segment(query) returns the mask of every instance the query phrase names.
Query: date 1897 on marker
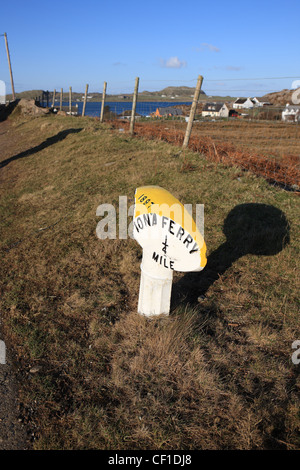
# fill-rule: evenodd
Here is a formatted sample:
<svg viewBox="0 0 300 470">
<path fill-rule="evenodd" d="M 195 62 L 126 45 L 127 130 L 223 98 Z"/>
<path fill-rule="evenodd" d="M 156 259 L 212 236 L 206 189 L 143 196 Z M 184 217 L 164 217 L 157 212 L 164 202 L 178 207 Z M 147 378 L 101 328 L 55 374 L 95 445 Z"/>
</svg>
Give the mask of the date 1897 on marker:
<svg viewBox="0 0 300 470">
<path fill-rule="evenodd" d="M 143 195 L 139 196 L 138 201 L 144 205 L 147 206 L 148 209 L 153 205 L 155 204 L 151 199 L 146 196 L 148 195 L 142 194 Z"/>
</svg>

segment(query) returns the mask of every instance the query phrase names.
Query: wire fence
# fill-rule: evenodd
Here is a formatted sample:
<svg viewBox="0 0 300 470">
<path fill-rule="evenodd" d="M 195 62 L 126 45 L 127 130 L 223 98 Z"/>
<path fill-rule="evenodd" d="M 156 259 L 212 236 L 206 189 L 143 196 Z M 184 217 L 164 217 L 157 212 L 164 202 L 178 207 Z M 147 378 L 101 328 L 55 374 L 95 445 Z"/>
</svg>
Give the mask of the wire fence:
<svg viewBox="0 0 300 470">
<path fill-rule="evenodd" d="M 209 160 L 229 165 L 235 165 L 264 177 L 269 181 L 296 192 L 300 192 L 300 125 L 300 96 L 296 94 L 296 105 L 293 84 L 300 83 L 297 77 L 274 77 L 227 79 L 208 79 L 204 78 L 201 92 L 198 98 L 188 148 L 205 155 Z M 108 82 L 103 91 L 99 87 L 86 85 L 85 93 L 74 92 L 71 87 L 66 90 L 60 89 L 43 93 L 35 98 L 40 104 L 65 113 L 90 116 L 105 122 L 110 122 L 113 127 L 130 131 L 130 123 L 134 115 L 134 135 L 147 138 L 164 140 L 182 147 L 190 117 L 192 104 L 195 99 L 195 90 L 197 79 L 182 81 L 152 80 L 140 79 L 136 107 L 133 113 L 134 91 L 134 80 L 115 83 L 113 89 Z M 289 83 L 288 88 L 282 89 L 282 83 Z"/>
<path fill-rule="evenodd" d="M 200 153 L 210 160 L 232 166 L 237 166 L 244 170 L 250 171 L 265 178 L 272 183 L 296 192 L 300 191 L 300 105 L 293 105 L 294 91 L 286 89 L 279 93 L 269 94 L 265 97 L 250 95 L 248 86 L 243 89 L 239 87 L 237 91 L 246 98 L 233 98 L 229 96 L 215 96 L 202 93 L 198 101 L 192 131 L 189 141 L 188 147 L 192 150 Z M 136 110 L 134 134 L 145 138 L 163 140 L 182 147 L 191 110 L 194 89 L 184 86 L 179 88 L 173 87 L 167 87 L 160 92 L 159 101 L 146 102 L 140 101 Z M 126 121 L 131 118 L 131 104 L 127 109 L 122 101 L 118 103 L 110 103 L 105 115 L 107 120 L 113 121 L 113 126 L 120 129 L 129 130 L 129 125 Z M 180 101 L 184 91 L 187 101 Z M 123 101 L 132 97 L 124 95 Z M 290 114 L 285 111 L 292 106 Z M 156 96 L 149 93 L 153 100 Z M 287 107 L 288 103 L 292 105 Z"/>
</svg>

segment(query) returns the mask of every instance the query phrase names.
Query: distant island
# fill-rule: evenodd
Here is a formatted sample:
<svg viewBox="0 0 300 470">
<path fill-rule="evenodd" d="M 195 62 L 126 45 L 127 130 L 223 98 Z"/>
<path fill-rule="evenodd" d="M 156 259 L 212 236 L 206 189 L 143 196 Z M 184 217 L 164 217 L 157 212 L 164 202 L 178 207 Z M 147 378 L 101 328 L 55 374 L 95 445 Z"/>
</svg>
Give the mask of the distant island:
<svg viewBox="0 0 300 470">
<path fill-rule="evenodd" d="M 181 102 L 183 101 L 188 102 L 193 100 L 195 89 L 194 87 L 180 86 L 181 87 L 170 86 L 158 91 L 145 91 L 139 92 L 138 97 L 139 101 L 168 101 Z M 18 99 L 24 98 L 25 99 L 37 99 L 42 98 L 43 92 L 49 91 L 49 98 L 51 101 L 53 94 L 53 90 L 30 90 L 15 94 Z M 132 101 L 133 93 L 121 93 L 117 94 L 106 94 L 106 101 Z M 102 93 L 90 91 L 88 94 L 88 101 L 93 102 L 98 102 L 102 100 Z M 82 101 L 84 97 L 84 93 L 72 91 L 72 101 Z M 63 90 L 63 101 L 69 101 L 69 90 Z M 56 92 L 56 100 L 59 100 L 60 96 L 60 88 Z M 201 98 L 207 98 L 205 92 L 201 90 Z M 12 100 L 12 95 L 7 95 L 8 100 Z"/>
</svg>

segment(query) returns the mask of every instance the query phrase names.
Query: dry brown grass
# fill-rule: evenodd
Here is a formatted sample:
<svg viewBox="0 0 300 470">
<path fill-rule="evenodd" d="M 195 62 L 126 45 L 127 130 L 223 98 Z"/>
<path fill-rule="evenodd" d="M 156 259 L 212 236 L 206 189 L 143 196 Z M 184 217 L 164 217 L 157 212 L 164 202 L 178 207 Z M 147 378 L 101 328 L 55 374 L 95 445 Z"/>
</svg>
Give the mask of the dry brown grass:
<svg viewBox="0 0 300 470">
<path fill-rule="evenodd" d="M 291 362 L 291 343 L 299 337 L 299 282 L 297 264 L 299 251 L 298 200 L 295 195 L 270 186 L 263 179 L 237 169 L 211 163 L 192 151 L 178 157 L 178 149 L 165 143 L 131 138 L 89 118 L 48 117 L 31 121 L 16 121 L 0 139 L 11 139 L 11 147 L 7 145 L 2 161 L 37 146 L 66 129 L 83 129 L 77 133 L 67 133 L 63 139 L 21 158 L 12 160 L 0 169 L 1 189 L 1 303 L 2 325 L 7 342 L 15 355 L 20 387 L 21 415 L 34 435 L 34 449 L 299 449 L 299 367 Z M 205 239 L 208 247 L 209 263 L 201 275 L 186 277 L 179 273 L 174 276 L 173 293 L 179 296 L 179 303 L 173 302 L 170 317 L 150 320 L 136 314 L 140 271 L 141 250 L 134 240 L 99 240 L 96 236 L 96 207 L 103 202 L 117 205 L 119 195 L 128 195 L 132 199 L 136 186 L 157 184 L 168 189 L 184 203 L 205 203 Z M 248 249 L 252 242 L 243 234 L 238 220 L 231 217 L 236 247 L 224 222 L 237 206 L 248 204 L 258 210 L 262 203 L 268 207 L 280 209 L 290 224 L 290 240 L 272 253 L 264 254 Z M 278 229 L 267 219 L 265 236 Z M 191 302 L 188 286 L 194 286 L 196 302 Z M 42 367 L 36 375 L 29 372 L 34 364 Z M 248 252 L 239 245 L 238 238 L 247 241 Z"/>
<path fill-rule="evenodd" d="M 211 138 L 216 144 L 230 144 L 241 150 L 244 150 L 270 157 L 281 157 L 287 155 L 297 155 L 299 158 L 299 150 L 300 132 L 299 125 L 281 122 L 237 120 L 229 120 L 231 121 L 207 122 L 194 122 L 192 134 L 194 136 Z M 187 124 L 177 121 L 158 121 L 150 123 L 160 127 L 184 131 Z M 143 125 L 148 124 L 144 121 Z"/>
<path fill-rule="evenodd" d="M 259 126 L 256 122 L 245 125 L 245 122 L 235 123 L 224 121 L 194 124 L 193 133 L 189 141 L 188 147 L 193 151 L 205 155 L 209 161 L 220 163 L 231 166 L 238 166 L 243 170 L 250 171 L 257 175 L 262 176 L 270 182 L 281 185 L 288 189 L 299 190 L 300 184 L 299 149 L 298 126 L 284 123 L 273 124 L 273 134 L 269 135 L 269 129 L 272 125 L 264 122 Z M 177 121 L 158 121 L 142 122 L 135 125 L 135 134 L 150 139 L 162 140 L 182 147 L 185 133 L 185 126 Z M 117 129 L 121 126 L 128 128 L 128 123 L 117 121 L 113 124 Z M 294 145 L 288 145 L 289 132 L 292 128 L 293 137 L 292 141 Z M 223 130 L 231 131 L 230 138 L 224 137 Z M 277 145 L 277 150 L 273 151 L 274 141 Z M 282 138 L 282 131 L 286 132 L 286 138 Z M 264 140 L 266 135 L 268 140 L 267 145 Z M 291 148 L 296 153 L 289 153 Z M 213 126 L 207 129 L 207 125 Z M 215 123 L 218 131 L 216 133 Z M 266 146 L 268 150 L 264 151 Z M 273 146 L 269 142 L 273 142 Z"/>
</svg>

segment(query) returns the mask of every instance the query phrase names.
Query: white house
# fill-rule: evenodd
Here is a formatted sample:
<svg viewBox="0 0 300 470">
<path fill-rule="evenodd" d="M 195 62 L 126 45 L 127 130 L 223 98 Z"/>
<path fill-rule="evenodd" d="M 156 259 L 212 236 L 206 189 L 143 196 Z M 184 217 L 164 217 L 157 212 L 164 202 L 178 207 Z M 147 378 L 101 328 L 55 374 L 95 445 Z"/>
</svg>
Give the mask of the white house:
<svg viewBox="0 0 300 470">
<path fill-rule="evenodd" d="M 206 103 L 203 108 L 202 112 L 202 116 L 221 117 L 228 117 L 229 115 L 229 110 L 225 103 L 217 103 L 213 102 L 215 103 Z"/>
<path fill-rule="evenodd" d="M 234 101 L 233 106 L 234 109 L 253 108 L 256 104 L 256 103 L 252 98 L 248 97 L 249 98 L 238 98 Z"/>
<path fill-rule="evenodd" d="M 273 104 L 269 102 L 264 99 L 265 98 L 259 97 L 254 97 L 253 100 L 255 103 L 255 105 L 256 107 L 269 106 Z"/>
<path fill-rule="evenodd" d="M 282 112 L 282 120 L 285 121 L 300 122 L 300 105 L 294 105 L 286 104 L 286 108 Z"/>
<path fill-rule="evenodd" d="M 249 109 L 255 107 L 269 106 L 271 103 L 264 100 L 263 98 L 259 97 L 255 97 L 253 98 L 250 97 L 246 98 L 238 98 L 234 101 L 233 106 L 234 109 L 241 109 L 245 108 Z"/>
</svg>

